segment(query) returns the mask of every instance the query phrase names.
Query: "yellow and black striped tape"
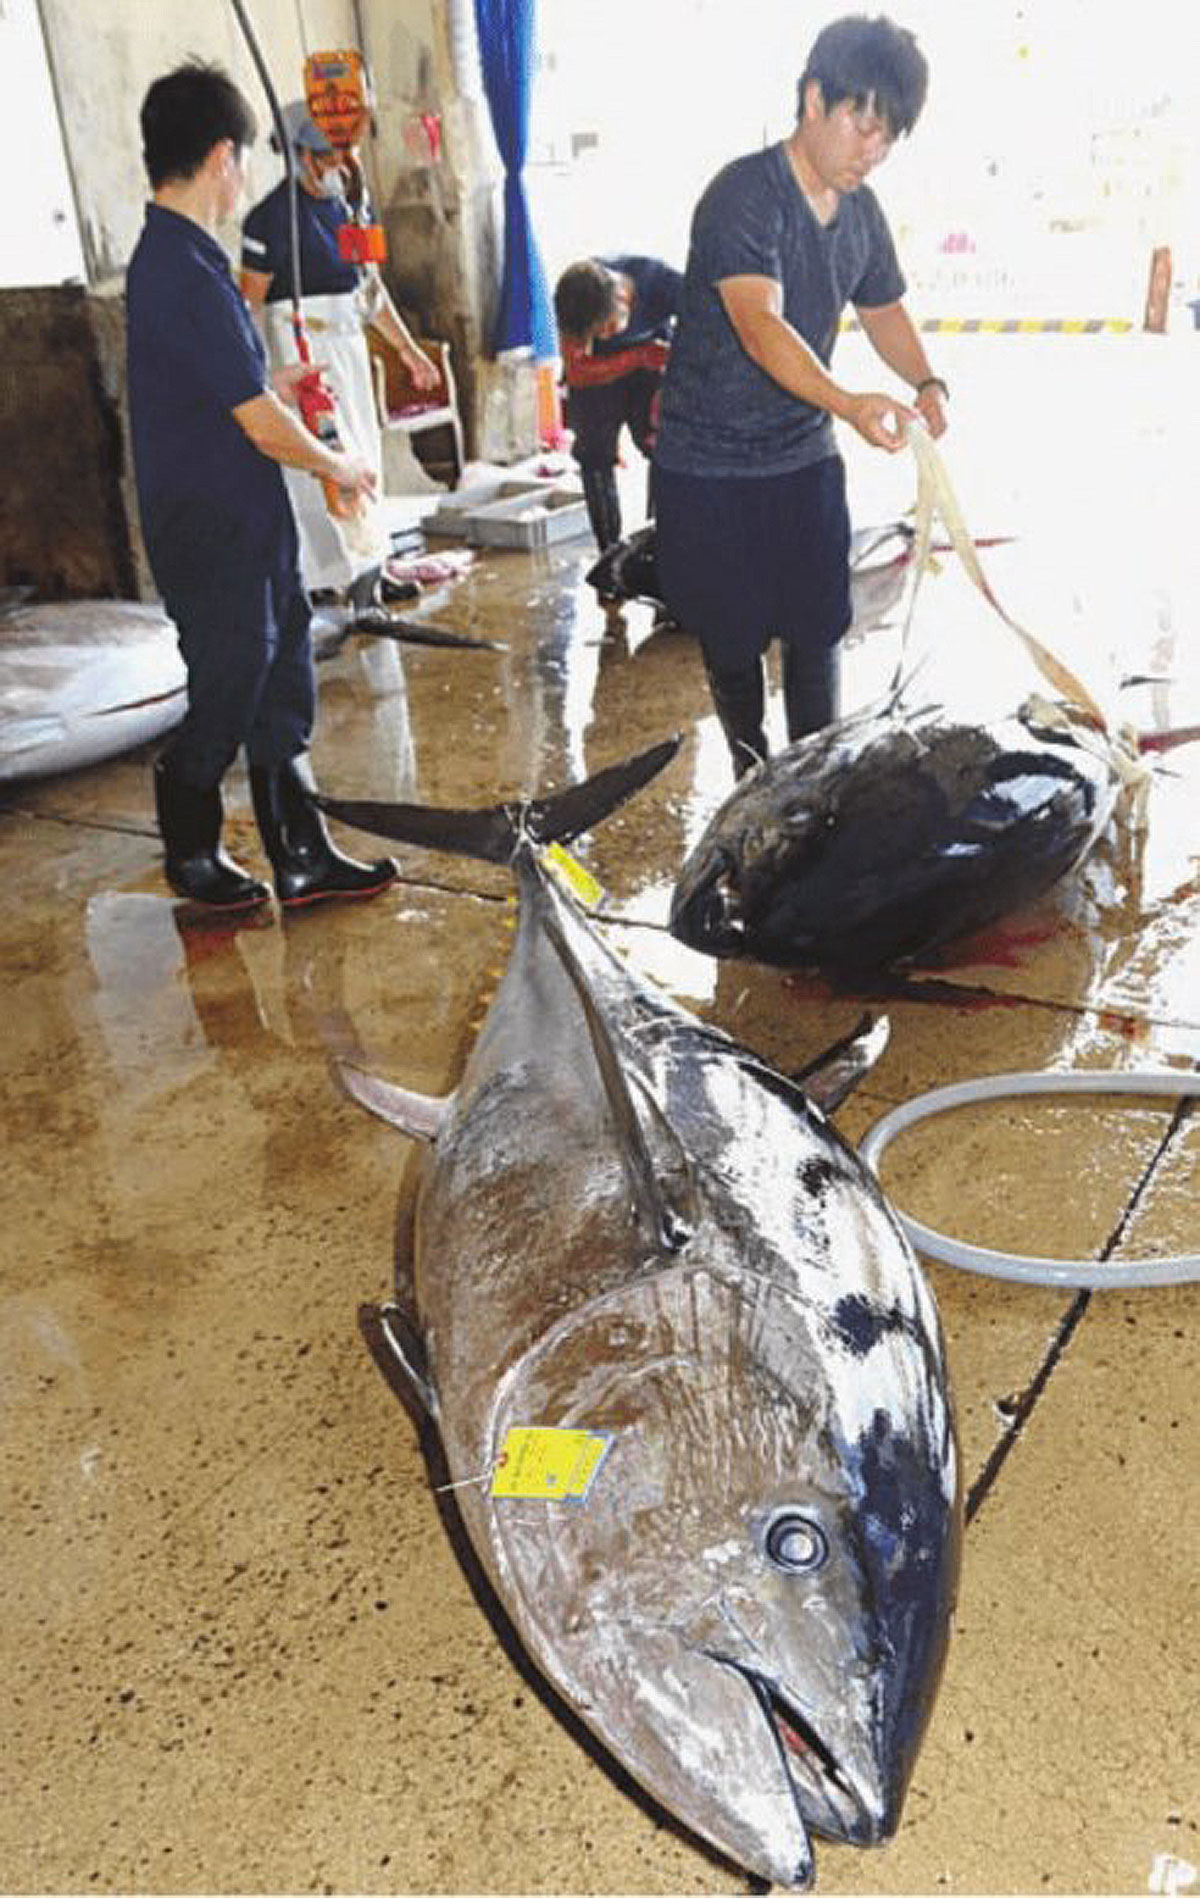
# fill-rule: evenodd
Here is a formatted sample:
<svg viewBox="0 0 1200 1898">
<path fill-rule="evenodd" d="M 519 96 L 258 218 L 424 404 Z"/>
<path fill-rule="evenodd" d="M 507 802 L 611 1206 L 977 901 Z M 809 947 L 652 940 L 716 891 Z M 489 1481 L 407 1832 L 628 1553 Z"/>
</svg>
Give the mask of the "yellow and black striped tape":
<svg viewBox="0 0 1200 1898">
<path fill-rule="evenodd" d="M 1026 334 L 1057 333 L 1064 334 L 1128 334 L 1137 327 L 1131 319 L 1044 319 L 934 318 L 919 321 L 917 327 L 925 333 L 946 334 Z M 863 327 L 857 318 L 843 319 L 842 329 L 855 330 Z"/>
</svg>

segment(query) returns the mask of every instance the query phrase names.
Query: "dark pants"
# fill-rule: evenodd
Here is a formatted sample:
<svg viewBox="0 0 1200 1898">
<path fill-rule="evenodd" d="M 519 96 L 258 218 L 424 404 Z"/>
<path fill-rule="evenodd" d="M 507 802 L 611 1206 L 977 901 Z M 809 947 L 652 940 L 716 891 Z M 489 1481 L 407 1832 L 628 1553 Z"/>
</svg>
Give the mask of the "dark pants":
<svg viewBox="0 0 1200 1898">
<path fill-rule="evenodd" d="M 654 403 L 662 385 L 662 374 L 651 370 L 635 370 L 609 383 L 582 389 L 567 389 L 565 409 L 566 425 L 574 432 L 573 455 L 581 467 L 612 468 L 617 465 L 619 436 L 623 426 L 627 426 L 637 447 L 648 459 L 653 449 L 655 426 Z"/>
<path fill-rule="evenodd" d="M 315 715 L 315 680 L 309 633 L 311 609 L 297 570 L 294 534 L 272 563 L 223 565 L 202 578 L 190 572 L 182 581 L 155 569 L 164 604 L 176 626 L 188 680 L 188 713 L 165 750 L 173 772 L 199 789 L 217 785 L 243 745 L 251 766 L 273 769 L 308 749 Z"/>
<path fill-rule="evenodd" d="M 714 700 L 738 770 L 762 753 L 763 655 L 772 638 L 779 637 L 783 650 L 783 683 L 789 738 L 796 738 L 837 717 L 838 643 L 851 622 L 849 579 L 849 526 L 843 463 L 836 457 L 828 457 L 783 475 L 697 476 L 656 468 L 658 567 L 663 597 L 673 618 L 699 639 Z"/>
<path fill-rule="evenodd" d="M 722 670 L 743 666 L 763 653 L 773 637 L 811 651 L 836 645 L 850 625 L 849 524 L 843 463 L 836 457 L 829 457 L 781 475 L 698 476 L 656 467 L 658 567 L 664 601 L 678 623 L 699 638 L 708 661 Z"/>
<path fill-rule="evenodd" d="M 573 454 L 581 469 L 585 501 L 592 530 L 601 553 L 622 539 L 621 503 L 615 477 L 621 428 L 627 425 L 638 448 L 649 459 L 653 450 L 657 416 L 657 399 L 663 380 L 658 371 L 635 370 L 607 384 L 567 391 L 566 424 L 574 431 Z M 648 468 L 646 512 L 649 518 L 654 512 L 653 467 Z"/>
</svg>

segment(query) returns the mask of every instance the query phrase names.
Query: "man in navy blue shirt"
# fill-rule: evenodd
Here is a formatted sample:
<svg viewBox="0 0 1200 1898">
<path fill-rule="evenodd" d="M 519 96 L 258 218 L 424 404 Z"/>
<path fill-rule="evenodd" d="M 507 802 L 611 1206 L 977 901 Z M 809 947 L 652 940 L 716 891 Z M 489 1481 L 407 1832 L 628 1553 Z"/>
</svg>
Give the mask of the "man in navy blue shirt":
<svg viewBox="0 0 1200 1898">
<path fill-rule="evenodd" d="M 657 259 L 638 256 L 582 259 L 561 273 L 554 295 L 567 391 L 565 420 L 574 434 L 573 455 L 580 465 L 589 519 L 601 553 L 621 539 L 622 523 L 615 473 L 621 428 L 627 425 L 637 447 L 648 457 L 652 454 L 659 396 L 683 280 L 679 273 Z"/>
<path fill-rule="evenodd" d="M 837 713 L 837 645 L 851 621 L 845 475 L 833 433 L 833 418 L 849 423 L 867 443 L 891 452 L 903 445 L 903 425 L 918 413 L 935 437 L 944 431 L 946 387 L 931 371 L 922 342 L 902 302 L 905 286 L 882 210 L 864 180 L 920 115 L 927 85 L 927 65 L 912 35 L 886 19 L 857 16 L 833 22 L 815 40 L 799 85 L 798 121 L 788 140 L 730 163 L 710 184 L 696 209 L 677 329 L 663 393 L 655 465 L 658 563 L 663 595 L 674 618 L 700 638 L 713 699 L 739 775 L 765 754 L 763 653 L 773 636 L 782 639 L 784 699 L 790 740 L 829 722 Z M 851 302 L 877 355 L 914 390 L 915 408 L 885 393 L 848 391 L 828 369 L 843 309 Z"/>
<path fill-rule="evenodd" d="M 253 115 L 239 91 L 221 70 L 194 61 L 154 82 L 140 112 L 144 156 L 154 196 L 126 279 L 128 380 L 135 471 L 144 536 L 153 573 L 177 632 L 189 682 L 186 718 L 155 764 L 155 795 L 168 881 L 179 896 L 218 908 L 241 908 L 267 899 L 267 887 L 238 867 L 221 849 L 221 780 L 242 745 L 246 748 L 256 817 L 284 904 L 376 891 L 395 878 L 394 863 L 358 864 L 333 849 L 314 803 L 306 754 L 316 711 L 308 603 L 299 577 L 295 523 L 280 468 L 299 467 L 353 495 L 371 493 L 374 476 L 359 459 L 326 449 L 287 406 L 302 370 L 281 373 L 269 387 L 264 350 L 216 233 L 243 196 L 245 155 L 255 133 Z"/>
</svg>

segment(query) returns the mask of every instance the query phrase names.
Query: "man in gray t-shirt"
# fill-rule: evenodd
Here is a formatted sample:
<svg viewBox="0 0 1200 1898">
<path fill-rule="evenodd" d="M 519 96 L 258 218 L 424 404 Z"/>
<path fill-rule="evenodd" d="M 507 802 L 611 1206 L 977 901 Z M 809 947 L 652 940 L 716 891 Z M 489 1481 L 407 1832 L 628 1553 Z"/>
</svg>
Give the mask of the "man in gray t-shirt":
<svg viewBox="0 0 1200 1898">
<path fill-rule="evenodd" d="M 920 337 L 902 302 L 905 286 L 884 215 L 865 180 L 899 134 L 912 130 L 924 102 L 928 68 L 912 36 L 885 18 L 837 20 L 817 37 L 800 83 L 798 124 L 787 141 L 734 161 L 713 180 L 697 206 L 655 457 L 659 572 L 671 615 L 700 638 L 715 705 L 739 773 L 765 753 L 762 655 L 772 636 L 780 637 L 789 738 L 795 738 L 836 716 L 836 647 L 850 622 L 846 483 L 832 428 L 835 416 L 884 451 L 901 447 L 903 422 L 918 413 L 935 436 L 945 429 L 945 384 L 932 374 Z M 853 304 L 881 361 L 915 389 L 915 409 L 882 392 L 849 392 L 828 373 L 833 348 L 846 304 Z"/>
</svg>

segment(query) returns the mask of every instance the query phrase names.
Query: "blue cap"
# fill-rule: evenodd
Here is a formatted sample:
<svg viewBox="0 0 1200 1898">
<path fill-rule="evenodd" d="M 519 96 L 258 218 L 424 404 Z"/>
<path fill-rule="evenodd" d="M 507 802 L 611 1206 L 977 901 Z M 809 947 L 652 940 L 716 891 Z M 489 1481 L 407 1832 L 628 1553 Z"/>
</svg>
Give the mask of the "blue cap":
<svg viewBox="0 0 1200 1898">
<path fill-rule="evenodd" d="M 305 151 L 321 156 L 333 155 L 334 148 L 312 119 L 305 100 L 289 102 L 281 108 L 281 115 L 285 129 L 294 149 Z M 272 145 L 279 150 L 277 135 L 272 134 Z"/>
</svg>

